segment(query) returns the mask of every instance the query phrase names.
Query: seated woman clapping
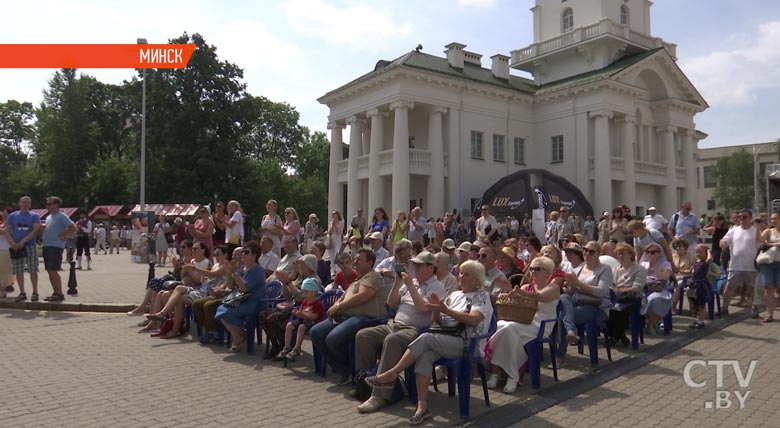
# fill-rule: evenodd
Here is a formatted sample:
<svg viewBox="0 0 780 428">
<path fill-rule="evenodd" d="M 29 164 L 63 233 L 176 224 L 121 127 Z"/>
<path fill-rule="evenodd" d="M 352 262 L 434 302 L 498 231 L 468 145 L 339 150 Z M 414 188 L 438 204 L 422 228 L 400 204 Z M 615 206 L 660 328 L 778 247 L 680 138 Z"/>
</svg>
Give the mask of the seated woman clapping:
<svg viewBox="0 0 780 428">
<path fill-rule="evenodd" d="M 205 269 L 199 265 L 199 257 L 209 258 L 208 249 L 204 243 L 200 242 L 191 246 L 196 255 L 195 259 L 198 263 L 185 265 L 182 269 L 182 279 L 188 278 L 192 281 L 197 281 L 194 286 L 179 285 L 171 291 L 164 292 L 161 300 L 167 300 L 160 311 L 145 316 L 150 320 L 160 322 L 164 320 L 168 315 L 173 314 L 173 325 L 170 331 L 161 337 L 165 339 L 181 336 L 181 327 L 184 320 L 184 307 L 190 305 L 196 300 L 207 296 L 210 289 L 222 285 L 230 274 L 229 263 L 227 259 L 227 248 L 219 248 L 215 253 L 217 262 L 211 270 Z"/>
<path fill-rule="evenodd" d="M 647 271 L 647 278 L 645 286 L 645 292 L 646 296 L 643 300 L 641 312 L 646 318 L 648 333 L 652 335 L 659 335 L 660 320 L 668 313 L 672 306 L 672 294 L 668 289 L 668 282 L 673 274 L 673 269 L 672 265 L 661 257 L 662 248 L 657 243 L 651 243 L 646 246 L 644 252 L 649 255 L 649 259 L 641 264 Z"/>
<path fill-rule="evenodd" d="M 168 280 L 180 280 L 183 263 L 192 259 L 192 251 L 193 242 L 190 240 L 185 240 L 180 244 L 181 257 L 177 258 L 175 257 L 171 260 L 174 270 L 170 273 L 158 278 L 154 278 L 147 282 L 144 299 L 136 308 L 131 311 L 127 312 L 127 315 L 134 316 L 144 315 L 147 305 L 150 309 L 154 309 L 158 293 L 165 290 L 165 282 Z M 142 322 L 138 326 L 145 326 L 148 322 Z"/>
<path fill-rule="evenodd" d="M 475 261 L 467 261 L 460 266 L 459 279 L 460 290 L 453 291 L 443 302 L 435 295 L 430 296 L 428 306 L 432 312 L 432 322 L 444 326 L 455 326 L 462 323 L 464 327 L 463 336 L 459 336 L 428 332 L 421 335 L 411 343 L 397 364 L 379 375 L 365 378 L 367 383 L 375 388 L 392 388 L 395 380 L 406 368 L 414 364 L 418 397 L 418 403 L 414 414 L 409 421 L 412 425 L 418 425 L 432 416 L 427 403 L 429 384 L 434 362 L 442 358 L 463 358 L 464 337 L 466 339 L 486 334 L 489 330 L 493 311 L 489 293 L 485 289 L 486 278 L 483 265 Z M 482 352 L 485 344 L 481 343 L 477 345 L 477 352 Z"/>
<path fill-rule="evenodd" d="M 610 311 L 607 325 L 613 345 L 620 341 L 625 346 L 631 343 L 625 333 L 629 325 L 629 316 L 635 305 L 637 298 L 642 295 L 647 273 L 644 267 L 636 263 L 636 254 L 634 248 L 626 243 L 617 243 L 615 250 L 615 254 L 621 265 L 614 270 L 614 290 L 617 303 Z"/>
<path fill-rule="evenodd" d="M 524 348 L 525 344 L 537 337 L 542 320 L 556 318 L 556 310 L 560 296 L 560 288 L 556 283 L 550 282 L 555 269 L 555 264 L 550 258 L 542 256 L 532 260 L 529 266 L 531 282 L 510 292 L 509 294 L 528 295 L 535 295 L 538 299 L 538 309 L 531 324 L 523 324 L 515 321 L 499 320 L 497 324 L 497 331 L 491 336 L 486 347 L 487 358 L 494 365 L 487 384 L 489 388 L 496 388 L 502 370 L 507 376 L 507 382 L 504 389 L 505 393 L 515 393 L 519 380 L 519 368 L 528 360 Z M 546 323 L 545 328 L 545 334 L 549 334 L 555 323 Z"/>
<path fill-rule="evenodd" d="M 214 318 L 218 307 L 222 304 L 223 300 L 235 287 L 235 283 L 229 272 L 237 270 L 240 264 L 242 247 L 237 247 L 232 254 L 227 250 L 227 246 L 219 246 L 215 251 L 215 257 L 219 264 L 221 270 L 224 269 L 228 275 L 224 283 L 210 290 L 207 296 L 193 301 L 192 306 L 193 316 L 198 323 L 204 327 L 202 335 L 199 338 L 200 343 L 209 344 L 218 341 L 216 333 L 218 328 Z M 220 260 L 220 252 L 226 255 L 225 266 Z M 229 268 L 226 264 L 230 264 Z"/>
</svg>

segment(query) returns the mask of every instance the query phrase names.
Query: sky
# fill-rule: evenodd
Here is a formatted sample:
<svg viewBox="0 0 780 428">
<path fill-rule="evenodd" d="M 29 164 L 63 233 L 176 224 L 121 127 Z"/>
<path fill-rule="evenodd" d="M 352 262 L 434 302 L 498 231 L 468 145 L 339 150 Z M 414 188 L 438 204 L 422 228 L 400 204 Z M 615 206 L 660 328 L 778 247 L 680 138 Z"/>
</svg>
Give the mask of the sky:
<svg viewBox="0 0 780 428">
<path fill-rule="evenodd" d="M 122 2 L 109 0 L 13 0 L 4 2 L 0 43 L 134 43 L 140 36 L 152 43 L 164 43 L 185 33 L 200 33 L 209 44 L 215 45 L 219 56 L 244 68 L 244 80 L 250 93 L 293 105 L 301 113 L 301 124 L 315 130 L 326 130 L 328 109 L 315 99 L 373 69 L 378 59 L 392 60 L 422 44 L 425 52 L 443 57 L 444 45 L 454 41 L 466 44 L 469 51 L 483 54 L 483 66 L 489 67 L 489 57 L 498 53 L 504 54 L 532 43 L 532 0 L 394 0 L 390 1 L 330 0 L 235 1 L 179 0 Z M 652 35 L 677 44 L 678 64 L 711 106 L 696 116 L 696 128 L 710 135 L 699 148 L 767 142 L 780 138 L 775 101 L 780 93 L 780 4 L 777 0 L 655 0 L 652 9 Z M 4 70 L 0 70 L 0 101 L 11 99 L 39 104 L 53 70 Z M 82 69 L 105 83 L 120 83 L 133 77 L 134 70 Z"/>
</svg>

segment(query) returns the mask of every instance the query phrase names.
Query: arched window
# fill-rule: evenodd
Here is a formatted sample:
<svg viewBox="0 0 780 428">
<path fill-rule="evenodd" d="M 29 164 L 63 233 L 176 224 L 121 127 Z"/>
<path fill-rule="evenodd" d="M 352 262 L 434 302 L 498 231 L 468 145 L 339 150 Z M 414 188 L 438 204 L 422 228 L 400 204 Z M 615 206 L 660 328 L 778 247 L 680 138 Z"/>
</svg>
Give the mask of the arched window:
<svg viewBox="0 0 780 428">
<path fill-rule="evenodd" d="M 620 24 L 623 25 L 629 25 L 630 21 L 629 16 L 629 10 L 627 6 L 625 5 L 621 5 L 620 10 Z"/>
<path fill-rule="evenodd" d="M 573 10 L 570 8 L 565 8 L 562 14 L 562 34 L 573 30 L 574 21 L 573 20 Z"/>
</svg>

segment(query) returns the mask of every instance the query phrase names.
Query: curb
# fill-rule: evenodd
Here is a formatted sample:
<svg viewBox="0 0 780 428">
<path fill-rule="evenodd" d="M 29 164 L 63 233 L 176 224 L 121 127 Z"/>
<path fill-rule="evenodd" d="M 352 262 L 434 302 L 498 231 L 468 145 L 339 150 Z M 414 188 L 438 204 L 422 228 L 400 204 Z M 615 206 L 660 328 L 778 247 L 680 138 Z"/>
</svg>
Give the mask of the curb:
<svg viewBox="0 0 780 428">
<path fill-rule="evenodd" d="M 22 302 L 6 301 L 0 300 L 0 309 L 32 310 L 43 311 L 89 312 L 120 313 L 128 312 L 137 306 L 133 304 L 99 303 L 81 303 L 62 301 L 64 302 L 44 302 L 46 301 L 34 302 L 26 301 Z"/>
<path fill-rule="evenodd" d="M 563 382 L 558 382 L 548 388 L 542 389 L 529 400 L 519 403 L 509 403 L 494 409 L 489 410 L 480 416 L 479 420 L 459 421 L 449 426 L 504 428 L 516 424 L 529 417 L 600 386 L 623 375 L 679 350 L 696 341 L 750 317 L 751 313 L 750 309 L 745 309 L 731 314 L 730 318 L 723 318 L 710 322 L 707 329 L 682 333 L 619 360 L 607 364 L 591 372 L 585 373 Z"/>
</svg>

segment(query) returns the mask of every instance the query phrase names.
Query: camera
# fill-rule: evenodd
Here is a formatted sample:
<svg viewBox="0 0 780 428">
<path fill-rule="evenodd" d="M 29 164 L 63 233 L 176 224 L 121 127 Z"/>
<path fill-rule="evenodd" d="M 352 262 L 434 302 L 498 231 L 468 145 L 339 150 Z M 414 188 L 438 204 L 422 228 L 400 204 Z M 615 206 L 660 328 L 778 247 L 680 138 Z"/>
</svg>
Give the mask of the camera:
<svg viewBox="0 0 780 428">
<path fill-rule="evenodd" d="M 401 264 L 396 264 L 395 267 L 395 272 L 397 273 L 401 273 L 405 272 L 405 266 Z"/>
</svg>

